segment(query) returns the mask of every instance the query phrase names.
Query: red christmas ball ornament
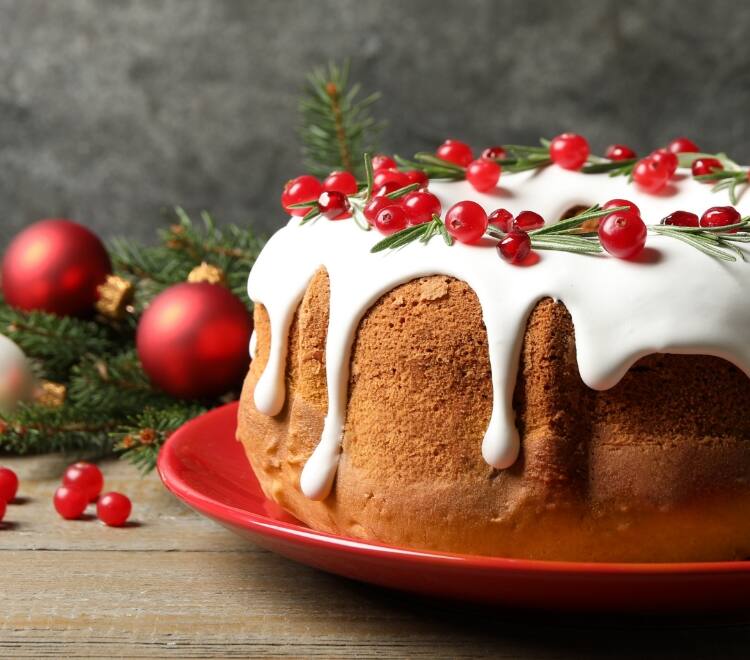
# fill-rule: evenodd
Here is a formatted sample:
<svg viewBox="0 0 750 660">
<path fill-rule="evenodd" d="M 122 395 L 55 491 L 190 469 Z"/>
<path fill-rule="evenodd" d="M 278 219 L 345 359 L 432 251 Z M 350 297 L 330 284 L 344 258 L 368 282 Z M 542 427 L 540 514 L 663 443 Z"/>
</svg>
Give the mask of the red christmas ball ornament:
<svg viewBox="0 0 750 660">
<path fill-rule="evenodd" d="M 106 250 L 100 239 L 87 228 L 70 220 L 58 219 L 48 219 L 37 222 L 25 229 L 12 240 L 2 260 L 2 293 L 7 303 L 19 309 L 44 311 L 63 316 L 81 315 L 91 311 L 98 297 L 97 289 L 111 272 L 111 262 Z"/>
<path fill-rule="evenodd" d="M 154 384 L 173 396 L 184 398 L 193 398 L 221 395 L 240 383 L 247 370 L 249 360 L 248 351 L 252 322 L 245 305 L 227 289 L 220 285 L 204 283 L 181 283 L 166 289 L 153 300 L 141 317 L 137 330 L 136 342 L 138 354 L 144 369 Z"/>
</svg>

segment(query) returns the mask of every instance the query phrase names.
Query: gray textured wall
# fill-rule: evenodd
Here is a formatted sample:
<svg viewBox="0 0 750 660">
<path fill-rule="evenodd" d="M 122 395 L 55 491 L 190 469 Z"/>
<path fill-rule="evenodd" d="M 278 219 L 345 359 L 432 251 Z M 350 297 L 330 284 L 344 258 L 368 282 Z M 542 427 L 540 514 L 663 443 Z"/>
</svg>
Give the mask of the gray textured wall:
<svg viewBox="0 0 750 660">
<path fill-rule="evenodd" d="M 611 141 L 625 141 L 643 150 L 684 132 L 711 150 L 725 149 L 750 162 L 745 119 L 750 102 L 750 4 L 738 0 L 686 1 L 572 1 L 420 0 L 416 1 L 204 0 L 0 0 L 0 246 L 19 228 L 43 216 L 71 216 L 109 236 L 124 233 L 149 238 L 164 206 L 180 203 L 191 209 L 209 208 L 222 220 L 273 228 L 282 219 L 277 199 L 283 181 L 300 172 L 299 148 L 294 133 L 297 94 L 307 68 L 331 58 L 351 57 L 354 73 L 369 88 L 384 92 L 378 112 L 392 123 L 383 144 L 404 154 L 433 146 L 446 136 L 462 137 L 478 145 L 500 141 L 529 141 L 567 129 L 585 132 L 598 150 Z"/>
</svg>

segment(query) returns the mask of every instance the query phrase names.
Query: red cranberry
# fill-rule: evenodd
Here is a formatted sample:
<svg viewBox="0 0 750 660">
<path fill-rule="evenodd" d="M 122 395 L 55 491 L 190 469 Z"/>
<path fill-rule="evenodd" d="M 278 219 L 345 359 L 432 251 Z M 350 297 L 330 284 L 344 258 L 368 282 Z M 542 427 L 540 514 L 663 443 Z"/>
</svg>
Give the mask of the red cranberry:
<svg viewBox="0 0 750 660">
<path fill-rule="evenodd" d="M 498 228 L 507 234 L 513 228 L 513 216 L 507 209 L 500 208 L 491 213 L 488 218 L 488 223 Z"/>
<path fill-rule="evenodd" d="M 407 181 L 406 185 L 410 185 L 416 183 L 420 185 L 420 189 L 426 188 L 429 183 L 429 179 L 427 175 L 424 171 L 420 170 L 409 170 L 404 173 Z"/>
<path fill-rule="evenodd" d="M 738 223 L 741 219 L 740 213 L 732 206 L 718 206 L 710 208 L 704 212 L 700 219 L 700 226 L 705 227 L 721 227 Z M 733 233 L 738 230 L 734 229 L 729 233 Z"/>
<path fill-rule="evenodd" d="M 466 178 L 473 187 L 479 192 L 487 192 L 496 186 L 501 174 L 501 166 L 492 160 L 480 158 L 471 162 L 467 167 L 466 172 Z"/>
<path fill-rule="evenodd" d="M 506 152 L 502 146 L 493 146 L 485 149 L 484 150 L 481 155 L 481 158 L 491 160 L 500 160 L 506 158 Z"/>
<path fill-rule="evenodd" d="M 63 478 L 63 485 L 85 491 L 90 501 L 94 501 L 101 492 L 104 482 L 103 476 L 100 470 L 96 465 L 85 462 L 78 462 L 66 468 Z"/>
<path fill-rule="evenodd" d="M 389 181 L 382 186 L 374 189 L 373 197 L 383 197 L 404 187 L 400 185 L 394 181 Z"/>
<path fill-rule="evenodd" d="M 86 508 L 89 500 L 86 492 L 75 487 L 61 486 L 55 492 L 53 500 L 54 506 L 59 515 L 65 519 L 71 520 L 80 518 Z"/>
<path fill-rule="evenodd" d="M 371 158 L 371 163 L 373 171 L 377 171 L 381 169 L 394 169 L 397 167 L 397 163 L 390 157 L 386 155 L 380 154 L 376 154 Z"/>
<path fill-rule="evenodd" d="M 699 227 L 699 219 L 696 214 L 688 211 L 677 210 L 662 219 L 661 224 L 665 225 L 685 227 Z"/>
<path fill-rule="evenodd" d="M 348 195 L 353 195 L 357 193 L 358 189 L 357 181 L 353 174 L 347 171 L 334 171 L 323 181 L 323 190 L 328 191 L 336 191 Z"/>
<path fill-rule="evenodd" d="M 586 162 L 590 152 L 588 143 L 586 139 L 578 134 L 570 133 L 563 133 L 553 139 L 550 145 L 550 157 L 554 163 L 566 169 L 573 170 L 579 170 Z"/>
<path fill-rule="evenodd" d="M 0 502 L 6 503 L 12 501 L 16 496 L 18 485 L 18 479 L 15 473 L 8 468 L 2 467 L 4 468 L 0 468 Z"/>
<path fill-rule="evenodd" d="M 440 158 L 465 168 L 474 159 L 471 147 L 467 144 L 460 141 L 448 139 L 436 149 L 436 155 Z"/>
<path fill-rule="evenodd" d="M 363 214 L 370 223 L 374 223 L 378 213 L 383 209 L 392 206 L 400 204 L 400 200 L 393 200 L 384 195 L 376 196 L 366 203 L 363 210 Z"/>
<path fill-rule="evenodd" d="M 627 207 L 634 213 L 639 216 L 641 215 L 640 209 L 636 204 L 631 201 L 623 199 L 616 198 L 608 201 L 602 205 L 602 209 L 606 210 L 619 207 Z"/>
<path fill-rule="evenodd" d="M 390 235 L 400 231 L 406 228 L 408 224 L 408 220 L 406 212 L 400 205 L 392 205 L 381 210 L 374 221 L 374 225 L 379 231 L 385 235 Z"/>
<path fill-rule="evenodd" d="M 638 215 L 629 211 L 619 211 L 603 217 L 598 230 L 599 241 L 605 250 L 614 256 L 623 259 L 629 259 L 638 255 L 642 250 L 646 242 L 647 230 L 645 223 Z"/>
<path fill-rule="evenodd" d="M 526 232 L 538 229 L 544 226 L 545 222 L 541 215 L 532 211 L 525 210 L 520 212 L 515 218 L 513 225 L 514 229 L 517 229 Z"/>
<path fill-rule="evenodd" d="M 454 239 L 460 242 L 469 244 L 478 242 L 484 234 L 488 225 L 488 217 L 483 208 L 475 202 L 466 200 L 453 205 L 445 215 L 445 225 L 448 232 Z"/>
<path fill-rule="evenodd" d="M 381 169 L 374 173 L 373 180 L 373 187 L 377 190 L 388 184 L 394 184 L 396 189 L 409 185 L 410 181 L 406 174 L 395 169 Z"/>
<path fill-rule="evenodd" d="M 415 191 L 406 195 L 403 199 L 403 207 L 406 212 L 409 224 L 414 225 L 420 224 L 431 221 L 434 214 L 440 216 L 441 210 L 441 204 L 438 198 L 430 192 Z"/>
<path fill-rule="evenodd" d="M 114 492 L 110 492 L 101 496 L 97 503 L 97 514 L 100 520 L 108 526 L 117 527 L 124 525 L 130 515 L 132 507 L 130 499 L 126 496 L 120 493 Z"/>
<path fill-rule="evenodd" d="M 282 193 L 281 200 L 282 205 L 285 211 L 294 216 L 304 216 L 312 207 L 293 208 L 289 208 L 290 205 L 299 203 L 316 201 L 322 191 L 322 185 L 318 179 L 310 175 L 303 175 L 287 182 Z"/>
<path fill-rule="evenodd" d="M 693 176 L 700 176 L 709 175 L 724 170 L 723 166 L 718 159 L 709 157 L 707 158 L 699 158 L 693 161 L 691 168 Z"/>
<path fill-rule="evenodd" d="M 343 219 L 344 214 L 348 213 L 350 206 L 347 196 L 340 192 L 334 191 L 323 191 L 318 198 L 318 204 L 321 214 L 330 220 Z"/>
<path fill-rule="evenodd" d="M 671 177 L 671 173 L 664 162 L 656 160 L 649 156 L 638 161 L 633 170 L 633 179 L 639 187 L 650 193 L 655 193 L 665 187 Z"/>
<path fill-rule="evenodd" d="M 694 142 L 685 137 L 678 137 L 671 141 L 667 146 L 667 150 L 674 154 L 683 153 L 690 153 L 699 152 L 700 150 Z"/>
<path fill-rule="evenodd" d="M 613 161 L 628 160 L 636 158 L 637 156 L 636 152 L 626 145 L 618 144 L 614 144 L 609 146 L 608 146 L 605 152 L 605 157 Z"/>
<path fill-rule="evenodd" d="M 650 154 L 650 158 L 657 162 L 662 164 L 669 172 L 670 177 L 674 175 L 678 166 L 678 158 L 675 154 L 665 149 L 658 149 Z"/>
<path fill-rule="evenodd" d="M 523 262 L 529 254 L 531 249 L 531 242 L 527 233 L 520 230 L 513 230 L 504 237 L 497 245 L 497 249 L 500 256 L 506 261 L 512 264 L 517 264 Z"/>
</svg>

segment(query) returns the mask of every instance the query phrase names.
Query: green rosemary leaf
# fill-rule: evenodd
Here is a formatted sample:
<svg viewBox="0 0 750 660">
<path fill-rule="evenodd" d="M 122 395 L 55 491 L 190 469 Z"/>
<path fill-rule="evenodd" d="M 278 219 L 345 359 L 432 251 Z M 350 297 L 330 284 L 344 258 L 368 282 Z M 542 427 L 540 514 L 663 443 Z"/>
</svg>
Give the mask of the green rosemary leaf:
<svg viewBox="0 0 750 660">
<path fill-rule="evenodd" d="M 418 183 L 413 183 L 407 185 L 392 192 L 387 194 L 386 196 L 391 199 L 397 199 L 404 196 L 410 192 L 417 190 L 421 185 Z"/>
<path fill-rule="evenodd" d="M 440 233 L 443 238 L 445 243 L 449 246 L 453 246 L 453 238 L 448 232 L 443 221 L 437 215 L 433 215 L 433 220 L 438 226 Z"/>
<path fill-rule="evenodd" d="M 635 165 L 638 159 L 626 159 L 628 160 L 613 161 L 609 161 L 598 163 L 591 163 L 584 166 L 581 171 L 585 174 L 589 174 L 608 173 L 612 176 L 624 175 L 628 169 Z"/>
<path fill-rule="evenodd" d="M 708 255 L 721 260 L 733 262 L 736 261 L 736 257 L 723 249 L 720 240 L 708 232 L 699 233 L 680 231 L 678 230 L 686 228 L 679 228 L 660 225 L 650 227 L 656 233 L 665 236 L 677 239 L 695 248 Z M 736 246 L 726 245 L 725 248 L 737 251 Z"/>
<path fill-rule="evenodd" d="M 540 228 L 529 233 L 530 236 L 537 236 L 567 233 L 580 227 L 584 222 L 604 216 L 614 212 L 628 210 L 626 206 L 601 209 L 597 204 L 575 216 Z"/>
<path fill-rule="evenodd" d="M 735 230 L 750 229 L 750 216 L 742 218 L 740 222 L 729 225 L 722 226 L 708 227 L 699 226 L 699 227 L 663 225 L 655 225 L 651 227 L 654 231 L 659 232 L 666 231 L 687 234 L 716 234 L 727 233 Z"/>
<path fill-rule="evenodd" d="M 421 237 L 428 229 L 429 222 L 423 224 L 409 227 L 383 239 L 374 245 L 371 249 L 371 253 L 376 253 L 388 249 L 395 249 L 408 244 Z"/>
<path fill-rule="evenodd" d="M 302 218 L 300 222 L 300 226 L 304 225 L 313 219 L 319 217 L 320 213 L 318 205 L 314 204 L 311 208 Z"/>
<path fill-rule="evenodd" d="M 364 153 L 364 165 L 366 185 L 365 199 L 369 199 L 373 191 L 373 176 L 372 161 L 369 153 Z"/>
<path fill-rule="evenodd" d="M 588 238 L 580 236 L 564 235 L 553 235 L 531 236 L 531 244 L 533 248 L 543 250 L 549 250 L 564 251 L 581 254 L 598 254 L 603 251 L 598 239 L 592 237 Z"/>
</svg>

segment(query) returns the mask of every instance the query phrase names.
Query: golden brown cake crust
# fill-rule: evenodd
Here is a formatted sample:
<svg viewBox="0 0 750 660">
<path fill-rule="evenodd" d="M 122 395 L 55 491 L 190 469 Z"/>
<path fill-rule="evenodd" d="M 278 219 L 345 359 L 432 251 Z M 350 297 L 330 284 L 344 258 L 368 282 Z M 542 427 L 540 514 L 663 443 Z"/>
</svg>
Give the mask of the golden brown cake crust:
<svg viewBox="0 0 750 660">
<path fill-rule="evenodd" d="M 313 528 L 375 541 L 436 550 L 528 558 L 606 561 L 672 561 L 732 559 L 750 557 L 750 484 L 750 380 L 727 361 L 707 356 L 654 355 L 641 359 L 615 388 L 600 393 L 584 386 L 577 371 L 573 325 L 564 304 L 542 299 L 528 319 L 513 402 L 522 446 L 520 459 L 508 470 L 494 470 L 483 461 L 480 445 L 491 413 L 491 387 L 486 334 L 477 297 L 465 283 L 445 276 L 422 277 L 386 293 L 363 318 L 353 345 L 348 409 L 341 459 L 333 492 L 323 503 L 307 499 L 299 490 L 299 473 L 320 438 L 327 402 L 324 355 L 328 312 L 328 277 L 322 268 L 314 277 L 298 309 L 289 337 L 286 407 L 274 418 L 256 411 L 251 394 L 268 356 L 270 335 L 267 315 L 262 306 L 256 306 L 257 353 L 241 396 L 238 435 L 266 494 Z"/>
</svg>

